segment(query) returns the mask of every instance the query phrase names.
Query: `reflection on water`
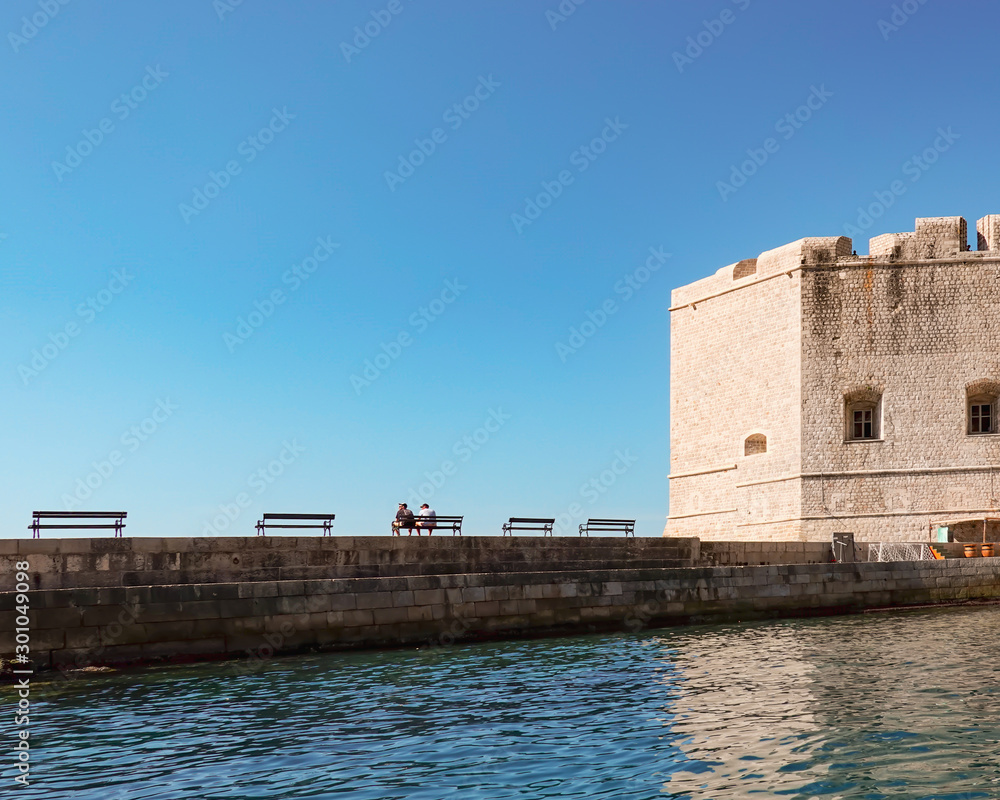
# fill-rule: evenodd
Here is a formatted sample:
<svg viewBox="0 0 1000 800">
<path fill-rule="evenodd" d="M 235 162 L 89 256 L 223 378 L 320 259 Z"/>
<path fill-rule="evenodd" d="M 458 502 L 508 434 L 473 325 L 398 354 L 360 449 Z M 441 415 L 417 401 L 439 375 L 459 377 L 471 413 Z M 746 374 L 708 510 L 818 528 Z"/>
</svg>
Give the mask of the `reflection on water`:
<svg viewBox="0 0 1000 800">
<path fill-rule="evenodd" d="M 773 771 L 793 760 L 792 752 L 800 742 L 823 728 L 814 711 L 818 706 L 812 693 L 817 673 L 816 665 L 802 657 L 802 640 L 791 627 L 770 626 L 742 631 L 742 636 L 731 630 L 704 633 L 702 647 L 686 648 L 675 660 L 683 669 L 678 681 L 683 690 L 672 707 L 667 726 L 688 759 L 670 774 L 667 787 L 670 792 L 700 796 L 731 796 L 748 787 L 773 789 L 783 788 L 782 774 Z M 655 639 L 655 644 L 667 652 L 676 649 L 676 642 L 669 637 Z"/>
<path fill-rule="evenodd" d="M 257 674 L 239 675 L 225 665 L 200 665 L 99 676 L 37 688 L 31 798 L 70 800 L 196 800 L 276 798 L 428 798 L 794 798 L 1000 798 L 1000 607 L 988 607 L 664 630 L 646 633 L 462 646 L 438 650 L 323 655 L 273 660 Z M 9 690 L 2 690 L 0 703 L 11 703 Z"/>
</svg>

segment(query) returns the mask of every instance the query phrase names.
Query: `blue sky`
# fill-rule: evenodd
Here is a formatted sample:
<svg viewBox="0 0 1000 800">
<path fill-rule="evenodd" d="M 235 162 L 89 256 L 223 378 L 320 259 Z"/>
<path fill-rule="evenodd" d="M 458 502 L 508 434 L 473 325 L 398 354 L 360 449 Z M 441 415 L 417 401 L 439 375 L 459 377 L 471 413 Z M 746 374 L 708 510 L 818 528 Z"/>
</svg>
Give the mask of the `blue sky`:
<svg viewBox="0 0 1000 800">
<path fill-rule="evenodd" d="M 262 511 L 333 511 L 338 534 L 385 534 L 398 501 L 427 499 L 440 514 L 466 514 L 466 533 L 496 534 L 510 515 L 560 516 L 568 530 L 589 516 L 637 517 L 639 535 L 660 535 L 667 510 L 669 290 L 798 237 L 862 232 L 854 247 L 865 254 L 869 235 L 912 229 L 915 216 L 962 215 L 971 221 L 1000 209 L 996 190 L 997 70 L 987 36 L 1000 19 L 995 4 L 860 2 L 542 2 L 193 2 L 149 4 L 11 0 L 0 14 L 3 122 L 0 126 L 0 350 L 3 536 L 22 536 L 34 509 L 127 510 L 132 535 L 249 534 Z M 872 220 L 858 215 L 896 182 L 904 189 Z"/>
</svg>

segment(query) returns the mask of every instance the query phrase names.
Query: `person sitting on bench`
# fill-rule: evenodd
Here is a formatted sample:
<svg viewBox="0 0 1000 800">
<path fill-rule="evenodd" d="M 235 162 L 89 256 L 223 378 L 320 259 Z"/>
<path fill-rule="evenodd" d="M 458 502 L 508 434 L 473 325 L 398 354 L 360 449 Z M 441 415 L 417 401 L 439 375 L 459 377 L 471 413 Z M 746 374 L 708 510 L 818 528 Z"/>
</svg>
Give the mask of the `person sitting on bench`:
<svg viewBox="0 0 1000 800">
<path fill-rule="evenodd" d="M 418 536 L 420 535 L 421 530 L 427 530 L 428 536 L 432 535 L 433 530 L 436 526 L 436 512 L 425 502 L 421 507 L 418 519 L 416 523 Z"/>
<path fill-rule="evenodd" d="M 409 510 L 406 503 L 400 503 L 393 526 L 394 532 L 398 535 L 401 528 L 405 528 L 409 530 L 409 535 L 411 535 L 416 525 L 413 512 Z"/>
</svg>

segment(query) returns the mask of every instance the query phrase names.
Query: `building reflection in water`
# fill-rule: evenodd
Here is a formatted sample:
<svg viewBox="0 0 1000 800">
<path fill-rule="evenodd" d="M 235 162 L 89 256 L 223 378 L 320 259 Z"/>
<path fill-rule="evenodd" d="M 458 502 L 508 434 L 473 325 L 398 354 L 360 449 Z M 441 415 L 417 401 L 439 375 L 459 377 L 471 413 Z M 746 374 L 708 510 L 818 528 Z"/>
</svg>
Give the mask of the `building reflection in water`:
<svg viewBox="0 0 1000 800">
<path fill-rule="evenodd" d="M 680 630 L 650 638 L 649 646 L 660 649 L 661 680 L 671 685 L 673 702 L 663 709 L 665 735 L 688 760 L 662 767 L 663 796 L 682 798 L 794 797 L 851 798 L 913 797 L 1000 798 L 1000 684 L 993 669 L 1000 660 L 1000 608 L 916 612 Z"/>
</svg>

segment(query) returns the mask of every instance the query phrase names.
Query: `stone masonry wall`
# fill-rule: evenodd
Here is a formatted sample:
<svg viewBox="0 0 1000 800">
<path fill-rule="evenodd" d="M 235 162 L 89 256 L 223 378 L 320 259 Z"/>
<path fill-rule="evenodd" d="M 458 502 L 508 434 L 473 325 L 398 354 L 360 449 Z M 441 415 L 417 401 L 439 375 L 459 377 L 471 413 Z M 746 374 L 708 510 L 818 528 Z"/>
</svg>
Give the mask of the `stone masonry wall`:
<svg viewBox="0 0 1000 800">
<path fill-rule="evenodd" d="M 16 558 L 29 560 L 32 588 L 50 589 L 334 578 L 348 578 L 432 574 L 692 566 L 695 562 L 697 541 L 687 539 L 590 537 L 493 537 L 448 535 L 429 537 L 322 537 L 108 538 L 0 540 L 0 591 L 11 581 Z"/>
<path fill-rule="evenodd" d="M 977 380 L 1000 379 L 1000 360 L 996 345 L 1000 332 L 1000 262 L 971 254 L 948 261 L 902 264 L 889 261 L 870 261 L 808 271 L 802 278 L 803 329 L 802 414 L 803 524 L 809 538 L 826 539 L 834 530 L 853 531 L 860 541 L 926 540 L 929 522 L 997 512 L 1000 489 L 1000 435 L 967 435 L 966 385 Z M 870 387 L 881 396 L 881 437 L 873 442 L 845 440 L 845 394 L 858 387 Z"/>
<path fill-rule="evenodd" d="M 321 649 L 443 644 L 454 641 L 614 629 L 636 631 L 645 627 L 694 622 L 840 613 L 882 606 L 1000 598 L 1000 557 L 926 562 L 788 565 L 784 566 L 437 575 L 403 577 L 49 590 L 29 592 L 31 651 L 35 669 L 219 658 L 250 658 L 238 669 L 253 669 L 274 653 Z M 0 653 L 13 653 L 17 598 L 13 591 L 0 593 Z"/>
<path fill-rule="evenodd" d="M 913 231 L 875 236 L 870 242 L 870 256 L 854 256 L 848 238 L 805 239 L 776 249 L 744 262 L 735 281 L 732 266 L 674 292 L 671 322 L 671 488 L 667 534 L 742 541 L 778 540 L 829 541 L 834 532 L 853 532 L 858 541 L 927 541 L 930 523 L 975 516 L 1000 516 L 1000 434 L 970 435 L 967 428 L 967 398 L 973 394 L 994 398 L 994 419 L 1000 409 L 1000 215 L 988 215 L 977 222 L 979 251 L 968 251 L 966 221 L 960 217 L 918 218 Z M 876 400 L 875 419 L 880 431 L 875 441 L 851 441 L 847 428 L 847 398 Z M 745 456 L 739 448 L 746 435 L 758 430 L 768 436 L 768 453 Z M 798 364 L 789 364 L 789 348 L 798 348 Z"/>
<path fill-rule="evenodd" d="M 760 255 L 756 261 L 757 273 L 734 281 L 734 265 L 673 293 L 671 314 L 670 473 L 670 511 L 664 535 L 719 539 L 748 538 L 798 540 L 799 497 L 796 485 L 772 479 L 799 472 L 798 388 L 801 365 L 799 289 L 799 268 L 806 258 L 805 240 Z M 766 436 L 766 452 L 745 456 L 745 440 L 754 433 Z M 757 528 L 757 522 L 781 518 L 793 521 L 783 527 Z M 748 528 L 737 536 L 738 525 Z"/>
</svg>

